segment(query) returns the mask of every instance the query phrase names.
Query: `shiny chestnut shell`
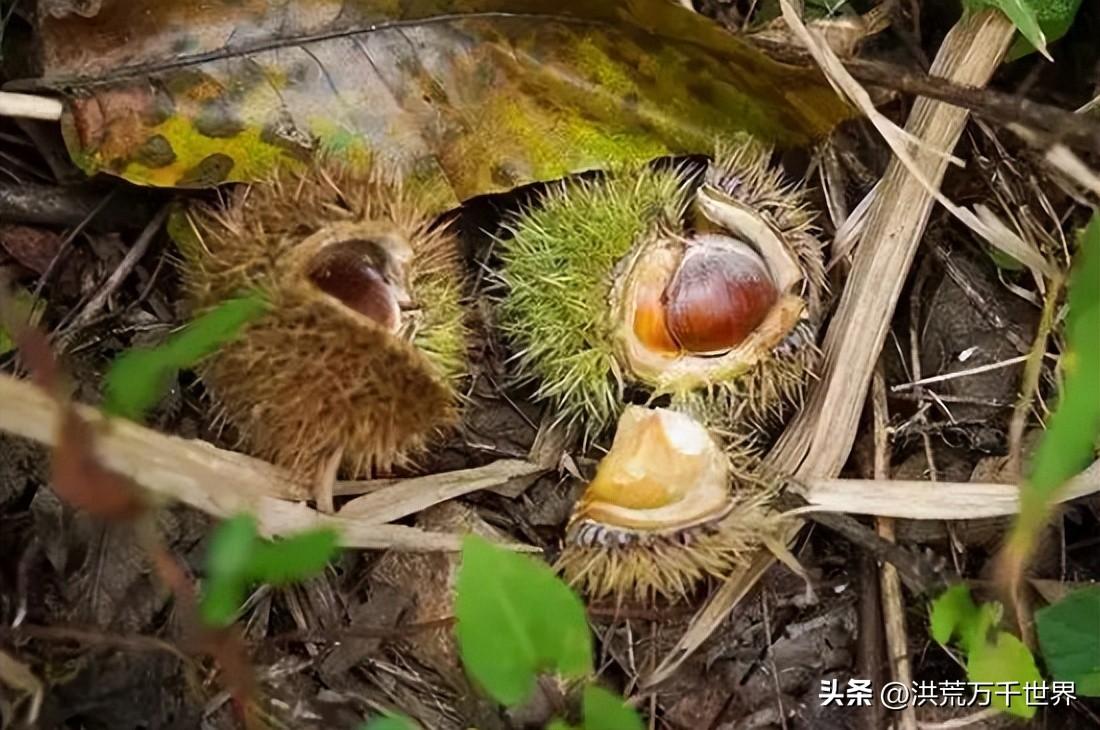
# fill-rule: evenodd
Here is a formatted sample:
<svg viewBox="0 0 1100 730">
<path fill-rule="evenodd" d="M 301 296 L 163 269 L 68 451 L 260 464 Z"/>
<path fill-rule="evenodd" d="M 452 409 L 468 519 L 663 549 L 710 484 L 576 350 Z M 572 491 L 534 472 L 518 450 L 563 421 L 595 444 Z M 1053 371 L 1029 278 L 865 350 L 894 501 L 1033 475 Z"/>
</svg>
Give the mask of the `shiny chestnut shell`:
<svg viewBox="0 0 1100 730">
<path fill-rule="evenodd" d="M 704 355 L 729 351 L 742 343 L 760 326 L 779 299 L 779 291 L 763 258 L 748 244 L 723 235 L 703 234 L 689 242 L 672 271 L 660 276 L 660 266 L 650 270 L 636 288 L 632 326 L 635 337 L 650 351 L 658 353 Z"/>
</svg>

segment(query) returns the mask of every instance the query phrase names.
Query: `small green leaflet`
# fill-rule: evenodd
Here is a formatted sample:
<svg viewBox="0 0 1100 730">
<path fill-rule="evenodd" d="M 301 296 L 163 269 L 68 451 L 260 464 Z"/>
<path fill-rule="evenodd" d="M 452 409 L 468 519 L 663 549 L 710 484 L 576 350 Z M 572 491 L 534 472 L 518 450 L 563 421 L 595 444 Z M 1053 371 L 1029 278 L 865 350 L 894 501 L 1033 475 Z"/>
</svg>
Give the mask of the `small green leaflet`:
<svg viewBox="0 0 1100 730">
<path fill-rule="evenodd" d="M 1035 10 L 1036 17 L 1048 44 L 1057 41 L 1070 29 L 1081 5 L 1081 0 L 1031 0 Z M 1006 61 L 1010 62 L 1026 56 L 1035 51 L 1035 47 L 1024 37 L 1018 37 L 1006 56 Z"/>
<path fill-rule="evenodd" d="M 338 535 L 331 529 L 319 529 L 302 532 L 280 541 L 270 542 L 259 538 L 255 521 L 251 515 L 239 515 L 222 523 L 213 534 L 207 555 L 206 574 L 200 604 L 200 610 L 204 623 L 223 628 L 234 621 L 249 586 L 258 582 L 281 585 L 305 579 L 323 570 L 338 550 Z"/>
<path fill-rule="evenodd" d="M 275 542 L 262 541 L 255 545 L 250 566 L 250 574 L 254 579 L 277 586 L 282 586 L 303 580 L 321 571 L 337 551 L 339 538 L 337 533 L 329 528 L 303 532 Z"/>
<path fill-rule="evenodd" d="M 964 653 L 970 653 L 974 647 L 986 642 L 990 631 L 999 623 L 1001 616 L 1001 608 L 999 603 L 984 603 L 979 606 L 972 600 L 968 586 L 961 583 L 949 588 L 934 601 L 930 610 L 930 626 L 932 637 L 938 642 L 945 645 L 956 639 L 956 643 Z"/>
<path fill-rule="evenodd" d="M 386 717 L 378 718 L 361 727 L 360 730 L 420 730 L 419 726 L 409 719 L 403 716 L 397 715 L 392 715 Z"/>
<path fill-rule="evenodd" d="M 469 675 L 498 702 L 512 706 L 528 697 L 540 672 L 555 672 L 567 678 L 581 678 L 592 672 L 592 641 L 583 603 L 547 566 L 527 556 L 494 546 L 483 538 L 470 534 L 464 542 L 456 592 L 457 638 L 463 662 Z"/>
<path fill-rule="evenodd" d="M 957 645 L 967 656 L 967 673 L 970 680 L 976 682 L 1017 682 L 1021 690 L 1025 683 L 1042 681 L 1031 652 L 1018 638 L 1007 632 L 996 630 L 1002 612 L 1000 604 L 994 603 L 975 604 L 966 585 L 957 583 L 933 601 L 930 612 L 930 628 L 933 638 L 941 644 L 947 644 L 955 637 Z M 1031 717 L 1035 712 L 1035 707 L 1026 704 L 1022 696 L 1012 697 L 1010 701 L 1003 696 L 991 697 L 992 705 L 1018 717 Z"/>
<path fill-rule="evenodd" d="M 246 588 L 250 556 L 258 538 L 255 520 L 249 515 L 240 515 L 221 523 L 212 535 L 207 554 L 206 574 L 200 604 L 200 610 L 204 623 L 221 628 L 232 623 L 243 601 Z"/>
<path fill-rule="evenodd" d="M 934 600 L 930 609 L 930 626 L 932 638 L 939 643 L 947 645 L 958 632 L 961 626 L 970 622 L 976 614 L 977 608 L 970 595 L 969 588 L 963 582 L 952 586 Z"/>
<path fill-rule="evenodd" d="M 986 8 L 995 8 L 1003 12 L 1012 22 L 1026 40 L 1046 58 L 1051 59 L 1046 47 L 1047 39 L 1040 25 L 1037 15 L 1037 7 L 1047 0 L 963 0 L 967 11 L 976 12 Z"/>
<path fill-rule="evenodd" d="M 1100 697 L 1100 586 L 1093 586 L 1071 592 L 1061 600 L 1036 612 L 1035 618 L 1038 637 L 1045 662 L 1055 680 L 1074 682 L 1077 696 Z"/>
<path fill-rule="evenodd" d="M 267 303 L 259 293 L 253 293 L 244 297 L 228 300 L 197 318 L 159 347 L 128 350 L 117 358 L 106 375 L 104 409 L 107 413 L 135 420 L 141 420 L 146 412 L 155 405 L 179 370 L 190 367 L 234 337 L 244 325 L 258 317 L 266 310 Z"/>
<path fill-rule="evenodd" d="M 614 728 L 616 730 L 644 730 L 645 726 L 636 711 L 624 703 L 621 697 L 597 685 L 591 684 L 584 688 L 583 703 L 584 730 L 602 730 Z"/>
</svg>

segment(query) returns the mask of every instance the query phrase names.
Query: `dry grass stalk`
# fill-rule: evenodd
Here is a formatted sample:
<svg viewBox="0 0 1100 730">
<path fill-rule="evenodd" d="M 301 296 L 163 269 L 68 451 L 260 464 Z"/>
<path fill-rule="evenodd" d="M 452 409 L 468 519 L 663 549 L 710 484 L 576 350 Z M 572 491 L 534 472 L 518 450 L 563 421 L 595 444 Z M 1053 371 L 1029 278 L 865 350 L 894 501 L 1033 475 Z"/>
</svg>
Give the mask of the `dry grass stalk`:
<svg viewBox="0 0 1100 730">
<path fill-rule="evenodd" d="M 77 405 L 78 413 L 97 430 L 97 451 L 105 466 L 126 476 L 155 495 L 183 503 L 216 517 L 228 517 L 243 511 L 255 513 L 261 532 L 272 537 L 320 526 L 333 526 L 341 532 L 344 546 L 367 549 L 393 549 L 416 552 L 460 549 L 461 535 L 434 533 L 400 525 L 383 525 L 343 515 L 325 515 L 296 500 L 307 498 L 307 488 L 267 462 L 218 448 L 206 442 L 167 435 L 121 419 L 107 421 L 96 409 Z M 0 430 L 50 446 L 55 444 L 59 408 L 52 398 L 29 382 L 2 375 L 0 379 Z M 513 545 L 516 549 L 529 550 L 527 546 Z"/>
<path fill-rule="evenodd" d="M 1018 485 L 1003 483 L 941 482 L 905 480 L 809 479 L 794 487 L 811 505 L 804 510 L 881 516 L 899 519 L 928 520 L 972 520 L 1015 515 L 1019 510 Z M 1070 482 L 1057 496 L 1063 502 L 1100 492 L 1100 462 L 1096 462 Z"/>
<path fill-rule="evenodd" d="M 936 200 L 924 183 L 938 187 L 968 118 L 967 110 L 919 97 L 914 104 L 905 129 L 909 137 L 921 139 L 921 147 L 913 155 L 924 182 L 913 176 L 900 159 L 893 159 L 879 184 L 862 229 L 862 242 L 855 255 L 851 273 L 825 340 L 825 357 L 820 381 L 811 388 L 806 405 L 785 432 L 771 455 L 772 465 L 803 480 L 838 475 L 853 445 L 872 373 L 884 342 L 900 292 Z M 1000 63 L 1016 32 L 1012 25 L 1000 11 L 986 11 L 962 18 L 947 35 L 929 73 L 963 85 L 985 86 Z M 763 573 L 771 559 L 763 556 L 747 570 L 733 575 L 702 610 L 684 636 L 644 682 L 648 687 L 668 677 L 716 628 Z M 785 17 L 791 19 L 790 3 L 783 0 Z"/>
<path fill-rule="evenodd" d="M 862 243 L 855 254 L 852 271 L 825 340 L 825 360 L 820 383 L 812 389 L 806 407 L 800 412 L 771 456 L 773 464 L 784 471 L 805 477 L 832 476 L 840 472 L 852 446 L 875 363 L 884 342 L 897 301 L 934 204 L 933 196 L 894 158 L 883 177 L 864 228 Z M 962 19 L 948 34 L 930 72 L 959 83 L 981 86 L 988 82 L 1014 36 L 1014 28 L 1004 15 L 990 10 Z M 969 116 L 967 110 L 922 98 L 915 101 L 906 129 L 928 146 L 946 152 L 954 148 Z M 921 150 L 914 155 L 926 179 L 938 186 L 949 164 L 944 155 Z"/>
<path fill-rule="evenodd" d="M 59 100 L 54 98 L 36 95 L 7 92 L 0 92 L 0 116 L 7 117 L 35 119 L 49 121 L 57 121 L 61 119 L 64 109 L 63 103 Z"/>
<path fill-rule="evenodd" d="M 354 499 L 342 507 L 337 514 L 341 517 L 356 518 L 363 524 L 382 524 L 419 512 L 433 505 L 479 490 L 498 487 L 518 479 L 528 483 L 546 470 L 528 460 L 514 459 L 501 459 L 485 466 L 448 472 L 401 480 L 391 486 Z"/>
</svg>

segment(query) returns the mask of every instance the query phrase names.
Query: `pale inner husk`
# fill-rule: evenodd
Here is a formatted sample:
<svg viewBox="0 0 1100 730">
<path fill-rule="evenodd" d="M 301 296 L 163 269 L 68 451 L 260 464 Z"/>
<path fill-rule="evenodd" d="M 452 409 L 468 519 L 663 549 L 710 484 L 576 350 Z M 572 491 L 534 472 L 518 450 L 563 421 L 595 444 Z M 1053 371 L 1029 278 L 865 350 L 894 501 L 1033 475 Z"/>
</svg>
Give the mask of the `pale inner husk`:
<svg viewBox="0 0 1100 730">
<path fill-rule="evenodd" d="M 630 406 L 621 417 L 612 447 L 599 466 L 596 474 L 574 512 L 570 527 L 585 521 L 593 521 L 617 528 L 654 532 L 673 532 L 719 519 L 730 510 L 729 482 L 730 472 L 728 458 L 702 426 L 688 415 L 674 411 Z"/>
</svg>

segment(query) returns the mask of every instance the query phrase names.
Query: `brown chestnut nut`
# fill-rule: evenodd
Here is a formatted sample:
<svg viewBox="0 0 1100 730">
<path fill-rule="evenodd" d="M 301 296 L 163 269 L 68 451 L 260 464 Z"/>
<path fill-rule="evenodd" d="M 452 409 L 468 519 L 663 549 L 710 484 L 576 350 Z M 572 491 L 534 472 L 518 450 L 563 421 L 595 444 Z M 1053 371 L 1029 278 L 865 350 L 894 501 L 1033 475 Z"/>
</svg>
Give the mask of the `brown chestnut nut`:
<svg viewBox="0 0 1100 730">
<path fill-rule="evenodd" d="M 400 311 L 394 290 L 379 269 L 377 258 L 383 255 L 370 241 L 346 241 L 328 245 L 315 255 L 309 273 L 310 280 L 322 291 L 338 299 L 346 306 L 391 331 L 399 325 Z"/>
<path fill-rule="evenodd" d="M 665 309 L 668 329 L 681 348 L 693 354 L 704 354 L 728 351 L 742 343 L 764 320 L 778 299 L 778 292 L 765 263 L 751 247 L 739 241 L 720 236 L 702 236 L 686 252 L 680 266 L 667 289 Z"/>
</svg>

